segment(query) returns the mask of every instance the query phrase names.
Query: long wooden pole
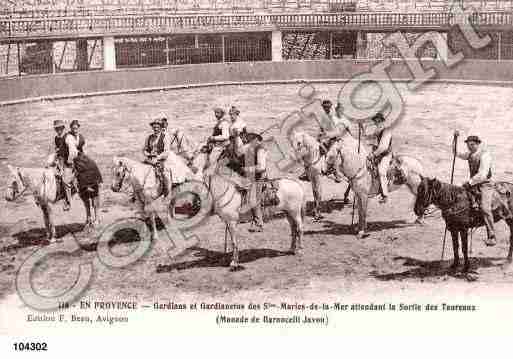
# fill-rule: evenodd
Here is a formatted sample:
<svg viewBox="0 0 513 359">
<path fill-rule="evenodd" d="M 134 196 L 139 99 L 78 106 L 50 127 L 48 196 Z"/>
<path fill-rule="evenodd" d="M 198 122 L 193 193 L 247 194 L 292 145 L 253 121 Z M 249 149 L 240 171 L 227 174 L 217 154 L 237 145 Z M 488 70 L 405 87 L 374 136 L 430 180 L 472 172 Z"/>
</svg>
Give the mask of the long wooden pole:
<svg viewBox="0 0 513 359">
<path fill-rule="evenodd" d="M 355 202 L 356 198 L 354 190 L 353 192 L 353 196 L 352 211 L 352 215 L 351 228 L 354 224 L 354 218 L 355 212 L 354 214 L 355 208 Z M 361 124 L 359 124 L 358 131 L 358 154 L 360 154 L 361 140 Z M 349 186 L 352 184 L 350 183 L 347 185 Z"/>
<path fill-rule="evenodd" d="M 455 133 L 453 139 L 453 156 L 451 170 L 451 174 L 450 183 L 453 184 L 454 180 L 454 174 L 456 155 L 457 147 L 458 133 Z M 445 252 L 446 243 L 447 229 L 447 224 L 445 227 L 442 246 L 442 250 L 441 261 L 443 261 Z"/>
</svg>

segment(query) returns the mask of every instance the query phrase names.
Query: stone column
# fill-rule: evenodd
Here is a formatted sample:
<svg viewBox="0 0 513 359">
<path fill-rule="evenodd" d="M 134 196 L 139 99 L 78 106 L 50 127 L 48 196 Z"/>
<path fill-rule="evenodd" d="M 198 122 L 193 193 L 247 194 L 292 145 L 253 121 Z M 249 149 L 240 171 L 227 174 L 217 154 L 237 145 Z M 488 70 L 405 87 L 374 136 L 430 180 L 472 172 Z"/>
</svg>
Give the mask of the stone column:
<svg viewBox="0 0 513 359">
<path fill-rule="evenodd" d="M 280 31 L 272 31 L 271 38 L 272 57 L 272 61 L 276 61 L 278 62 L 283 61 L 282 50 L 283 50 L 282 39 L 282 32 Z"/>
<path fill-rule="evenodd" d="M 116 69 L 116 59 L 115 44 L 114 37 L 104 37 L 103 40 L 103 61 L 104 59 L 103 70 L 106 71 L 115 71 Z"/>
</svg>

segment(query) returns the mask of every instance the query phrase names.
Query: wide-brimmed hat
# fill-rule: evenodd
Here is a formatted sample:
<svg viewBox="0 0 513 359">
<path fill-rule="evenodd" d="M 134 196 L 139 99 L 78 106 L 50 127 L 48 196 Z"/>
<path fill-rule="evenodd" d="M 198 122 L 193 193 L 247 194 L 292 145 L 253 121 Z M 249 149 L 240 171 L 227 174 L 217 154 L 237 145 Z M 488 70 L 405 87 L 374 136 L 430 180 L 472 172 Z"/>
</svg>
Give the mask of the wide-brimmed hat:
<svg viewBox="0 0 513 359">
<path fill-rule="evenodd" d="M 60 120 L 54 120 L 53 125 L 54 128 L 58 128 L 65 127 L 65 125 L 64 121 Z"/>
<path fill-rule="evenodd" d="M 76 125 L 76 126 L 80 127 L 79 121 L 77 120 L 73 120 L 70 124 L 70 128 Z"/>
<path fill-rule="evenodd" d="M 162 120 L 160 119 L 156 119 L 152 121 L 148 124 L 152 127 L 154 127 L 152 126 L 156 124 L 159 125 L 161 128 L 163 125 Z"/>
<path fill-rule="evenodd" d="M 478 136 L 472 135 L 470 136 L 468 136 L 466 140 L 463 142 L 467 143 L 470 142 L 474 142 L 480 144 L 481 142 L 480 138 Z"/>
<path fill-rule="evenodd" d="M 322 103 L 322 107 L 332 107 L 333 104 L 332 103 L 330 100 L 323 100 Z"/>
<path fill-rule="evenodd" d="M 233 114 L 238 115 L 240 114 L 240 110 L 236 107 L 235 106 L 231 106 L 230 111 L 229 109 L 229 114 Z"/>
<path fill-rule="evenodd" d="M 226 113 L 224 109 L 220 107 L 216 107 L 212 110 L 215 112 L 219 112 L 223 114 L 224 116 L 225 114 Z"/>
</svg>

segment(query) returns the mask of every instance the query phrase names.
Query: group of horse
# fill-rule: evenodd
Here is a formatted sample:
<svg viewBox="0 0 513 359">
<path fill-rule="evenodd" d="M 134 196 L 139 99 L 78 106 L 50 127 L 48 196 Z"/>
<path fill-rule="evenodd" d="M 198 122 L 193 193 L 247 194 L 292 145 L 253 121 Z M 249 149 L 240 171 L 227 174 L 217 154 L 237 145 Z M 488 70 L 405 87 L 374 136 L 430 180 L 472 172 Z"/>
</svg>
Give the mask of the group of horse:
<svg viewBox="0 0 513 359">
<path fill-rule="evenodd" d="M 469 228 L 482 225 L 479 221 L 468 219 L 480 217 L 478 213 L 473 213 L 468 196 L 462 188 L 447 184 L 443 184 L 437 180 L 428 178 L 421 163 L 415 158 L 407 155 L 394 155 L 389 164 L 387 175 L 389 192 L 405 185 L 416 198 L 414 209 L 420 223 L 428 206 L 434 205 L 440 208 L 453 239 L 454 257 L 454 267 L 459 264 L 458 234 L 461 238 L 465 264 L 463 270 L 469 271 L 467 232 Z M 233 251 L 230 265 L 231 269 L 239 268 L 238 224 L 241 220 L 244 198 L 239 188 L 219 165 L 214 171 L 203 171 L 208 155 L 198 151 L 190 168 L 194 168 L 186 176 L 189 180 L 202 182 L 207 188 L 214 203 L 207 213 L 218 215 L 225 224 L 231 239 Z M 358 214 L 358 221 L 355 233 L 360 238 L 367 237 L 367 210 L 369 199 L 378 194 L 380 184 L 367 160 L 368 150 L 349 134 L 333 144 L 326 156 L 340 156 L 339 169 L 346 177 L 353 192 Z M 124 157 L 115 157 L 113 161 L 111 190 L 119 193 L 125 184 L 131 188 L 142 213 L 149 218 L 153 237 L 157 238 L 156 221 L 157 211 L 153 204 L 162 195 L 162 186 L 153 166 Z M 6 199 L 12 201 L 26 193 L 33 193 L 37 204 L 42 210 L 49 242 L 55 241 L 55 232 L 50 205 L 62 199 L 53 168 L 32 169 L 8 166 L 12 177 Z M 290 254 L 296 254 L 302 249 L 306 196 L 303 186 L 299 181 L 286 177 L 271 179 L 277 199 L 272 212 L 285 212 L 291 231 Z M 505 219 L 510 228 L 510 247 L 507 259 L 511 264 L 513 248 L 513 221 L 501 213 L 501 208 L 497 207 L 495 212 L 496 220 Z M 501 189 L 509 208 L 513 208 L 513 199 L 509 197 L 513 190 L 513 185 L 501 183 Z M 92 202 L 87 198 L 82 198 L 86 207 L 87 218 L 86 223 L 92 224 L 91 213 L 97 214 L 97 207 L 91 211 Z M 171 198 L 181 193 L 181 184 L 172 189 Z M 456 207 L 464 209 L 457 213 L 448 209 Z M 167 213 L 171 218 L 174 214 L 173 205 Z"/>
</svg>

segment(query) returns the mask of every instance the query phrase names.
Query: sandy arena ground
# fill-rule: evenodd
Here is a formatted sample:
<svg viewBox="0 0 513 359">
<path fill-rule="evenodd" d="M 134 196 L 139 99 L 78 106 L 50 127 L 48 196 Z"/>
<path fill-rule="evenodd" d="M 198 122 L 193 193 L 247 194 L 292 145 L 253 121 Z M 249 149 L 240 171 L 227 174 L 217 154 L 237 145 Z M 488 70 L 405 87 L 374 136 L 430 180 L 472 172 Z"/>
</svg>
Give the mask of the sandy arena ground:
<svg viewBox="0 0 513 359">
<path fill-rule="evenodd" d="M 350 231 L 351 206 L 337 207 L 320 222 L 314 224 L 309 216 L 305 224 L 304 249 L 302 256 L 290 256 L 285 253 L 290 244 L 288 222 L 282 217 L 267 223 L 264 233 L 252 234 L 248 232 L 249 224 L 240 224 L 241 262 L 244 269 L 237 272 L 228 272 L 230 256 L 223 253 L 224 225 L 215 217 L 195 232 L 200 238 L 200 244 L 180 259 L 173 260 L 156 247 L 139 262 L 124 269 L 98 269 L 86 295 L 93 298 L 174 299 L 209 296 L 230 300 L 239 297 L 271 297 L 284 293 L 298 297 L 307 296 L 323 297 L 335 294 L 372 296 L 384 292 L 398 295 L 405 292 L 460 291 L 470 295 L 481 292 L 483 288 L 510 286 L 513 282 L 513 275 L 501 268 L 508 249 L 507 235 L 504 224 L 498 225 L 499 243 L 495 248 L 486 248 L 482 240 L 485 231 L 480 230 L 474 235 L 472 267 L 477 272 L 477 281 L 467 282 L 463 277 L 450 275 L 447 268 L 452 260 L 452 249 L 448 242 L 444 263 L 440 262 L 443 222 L 438 213 L 428 219 L 424 226 L 411 225 L 413 198 L 405 187 L 392 194 L 388 204 L 382 205 L 371 199 L 368 216 L 371 235 L 363 240 L 357 240 Z M 211 110 L 214 106 L 238 105 L 250 128 L 256 131 L 264 129 L 306 103 L 297 94 L 300 85 L 257 86 L 233 86 L 64 100 L 4 107 L 0 113 L 1 190 L 7 186 L 7 163 L 30 167 L 41 167 L 52 146 L 53 136 L 52 121 L 79 119 L 87 142 L 87 153 L 98 162 L 106 181 L 102 194 L 104 223 L 131 215 L 135 211 L 126 194 L 115 194 L 109 189 L 111 158 L 117 154 L 141 159 L 140 149 L 147 134 L 151 131 L 148 125 L 150 117 L 166 114 L 172 126 L 186 129 L 200 142 L 210 134 L 214 122 Z M 450 144 L 454 129 L 459 129 L 464 137 L 472 132 L 479 135 L 488 143 L 495 158 L 496 179 L 513 179 L 511 162 L 513 125 L 510 119 L 513 105 L 511 88 L 446 84 L 430 84 L 411 94 L 400 84 L 406 108 L 405 116 L 395 135 L 394 144 L 396 151 L 418 157 L 430 173 L 445 181 L 449 181 L 451 158 Z M 2 197 L 0 207 L 0 298 L 12 297 L 16 272 L 21 263 L 44 243 L 43 217 L 30 196 L 17 203 L 7 203 Z M 51 257 L 38 267 L 35 273 L 35 286 L 42 294 L 49 295 L 65 290 L 77 274 L 77 263 L 92 259 L 97 255 L 94 246 L 85 246 L 82 252 L 72 256 L 62 255 Z M 85 215 L 81 203 L 75 199 L 71 213 L 62 212 L 60 204 L 55 207 L 55 220 L 59 237 L 72 232 L 79 238 Z M 325 200 L 341 198 L 346 185 L 323 178 Z M 315 85 L 321 96 L 335 99 L 340 88 L 339 84 Z M 457 161 L 455 183 L 466 181 L 467 164 Z M 131 238 L 124 238 L 115 247 L 120 254 L 126 252 L 135 246 Z M 358 100 L 369 104 L 378 97 L 375 89 L 365 91 Z M 309 183 L 303 184 L 311 201 L 311 191 Z"/>
</svg>

